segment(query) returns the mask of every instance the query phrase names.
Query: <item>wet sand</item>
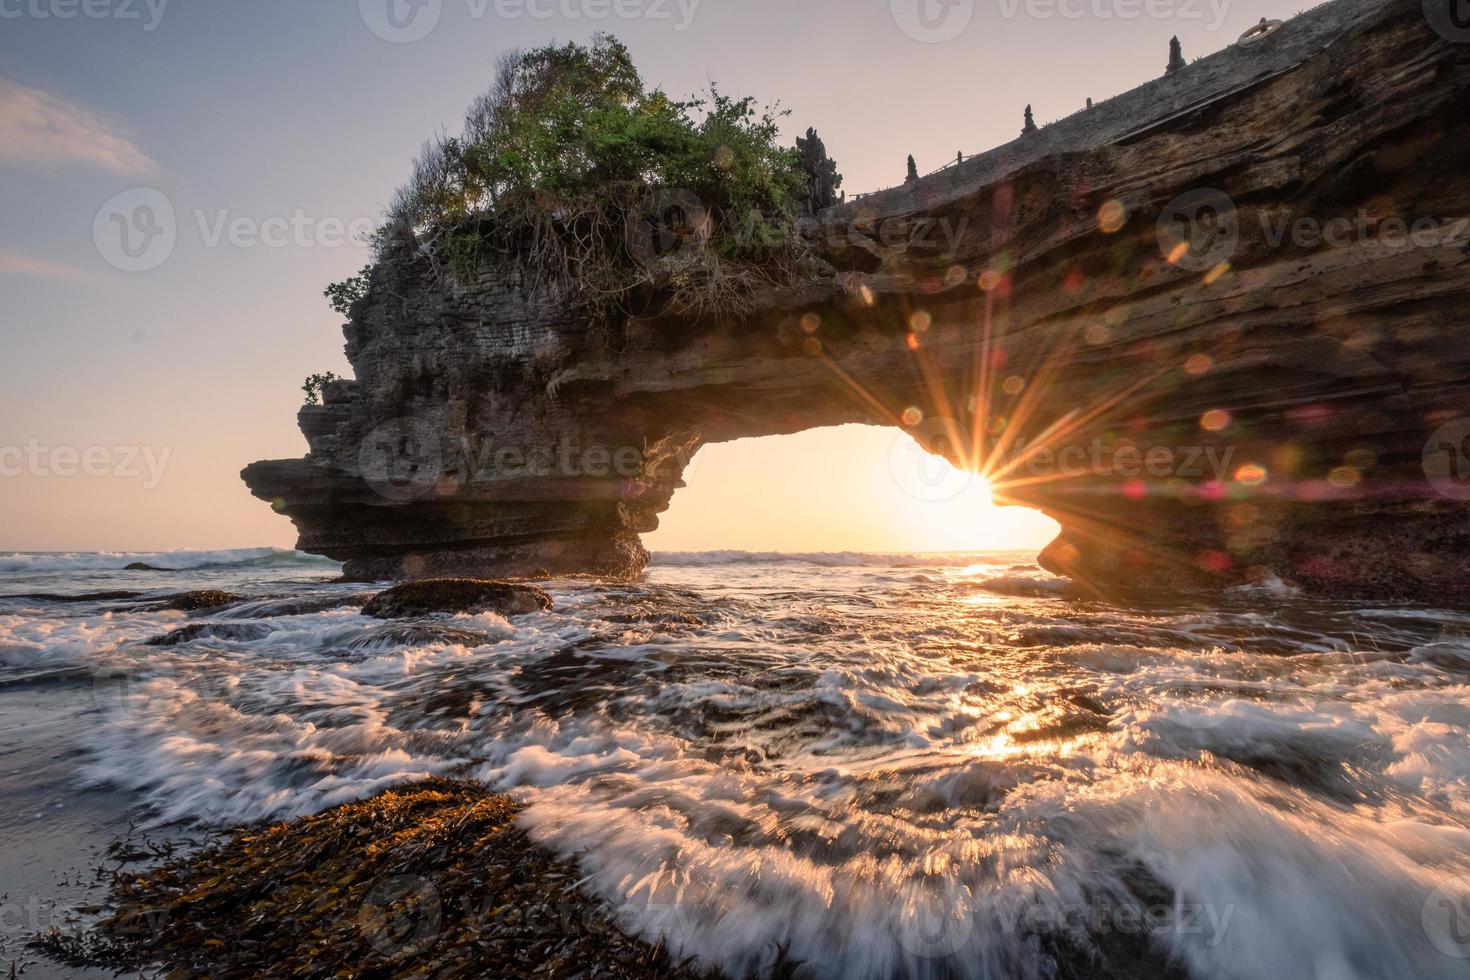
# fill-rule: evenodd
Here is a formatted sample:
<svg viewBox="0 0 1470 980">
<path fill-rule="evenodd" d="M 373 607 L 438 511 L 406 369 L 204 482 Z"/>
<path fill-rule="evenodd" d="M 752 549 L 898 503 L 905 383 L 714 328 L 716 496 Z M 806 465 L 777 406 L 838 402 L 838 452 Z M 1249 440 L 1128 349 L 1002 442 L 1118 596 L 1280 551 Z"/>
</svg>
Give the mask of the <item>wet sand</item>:
<svg viewBox="0 0 1470 980">
<path fill-rule="evenodd" d="M 117 866 L 106 854 L 111 843 L 129 834 L 130 794 L 103 788 L 78 793 L 76 771 L 83 756 L 78 737 L 98 715 L 97 701 L 117 682 L 105 680 L 95 686 L 91 676 L 72 676 L 8 686 L 0 703 L 0 744 L 6 745 L 5 760 L 0 769 L 0 837 L 6 844 L 0 851 L 0 970 L 21 972 L 29 980 L 66 980 L 114 977 L 112 970 L 75 968 L 58 964 L 25 945 L 31 935 L 54 926 L 68 932 L 88 920 L 84 909 L 102 899 L 107 882 L 98 880 L 94 870 L 100 865 Z"/>
</svg>

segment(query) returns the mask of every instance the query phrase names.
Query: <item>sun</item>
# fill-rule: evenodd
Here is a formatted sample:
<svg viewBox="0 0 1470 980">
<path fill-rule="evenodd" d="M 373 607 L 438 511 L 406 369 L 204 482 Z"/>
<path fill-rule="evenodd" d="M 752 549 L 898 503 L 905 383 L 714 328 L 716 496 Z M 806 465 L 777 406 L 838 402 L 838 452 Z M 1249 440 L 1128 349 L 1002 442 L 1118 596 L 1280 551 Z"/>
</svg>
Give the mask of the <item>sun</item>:
<svg viewBox="0 0 1470 980">
<path fill-rule="evenodd" d="M 1026 508 L 997 506 L 989 479 L 978 473 L 954 469 L 952 476 L 954 492 L 938 499 L 913 501 L 896 516 L 905 526 L 906 550 L 970 552 L 1032 548 L 1054 535 L 1056 526 L 1049 518 Z M 939 460 L 945 468 L 951 465 Z"/>
<path fill-rule="evenodd" d="M 889 459 L 887 496 L 891 520 L 900 525 L 904 550 L 960 552 L 1035 549 L 1053 538 L 1060 528 L 1048 517 L 1027 508 L 998 505 L 990 478 L 974 469 L 958 466 L 941 457 L 926 451 L 911 439 L 903 438 L 894 444 Z"/>
</svg>

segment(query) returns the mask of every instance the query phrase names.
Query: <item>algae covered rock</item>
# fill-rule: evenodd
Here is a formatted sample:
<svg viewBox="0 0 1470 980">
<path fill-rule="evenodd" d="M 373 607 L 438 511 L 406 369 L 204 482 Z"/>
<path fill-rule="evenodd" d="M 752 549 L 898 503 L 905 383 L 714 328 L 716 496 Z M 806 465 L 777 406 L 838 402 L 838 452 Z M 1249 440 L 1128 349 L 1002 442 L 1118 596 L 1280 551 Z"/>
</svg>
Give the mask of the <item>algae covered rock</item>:
<svg viewBox="0 0 1470 980">
<path fill-rule="evenodd" d="M 437 614 L 474 613 L 490 612 L 507 616 L 549 611 L 553 604 L 549 595 L 540 589 L 529 585 L 468 579 L 437 579 L 403 584 L 379 594 L 369 601 L 363 610 L 364 615 L 382 619 L 398 619 Z"/>
</svg>

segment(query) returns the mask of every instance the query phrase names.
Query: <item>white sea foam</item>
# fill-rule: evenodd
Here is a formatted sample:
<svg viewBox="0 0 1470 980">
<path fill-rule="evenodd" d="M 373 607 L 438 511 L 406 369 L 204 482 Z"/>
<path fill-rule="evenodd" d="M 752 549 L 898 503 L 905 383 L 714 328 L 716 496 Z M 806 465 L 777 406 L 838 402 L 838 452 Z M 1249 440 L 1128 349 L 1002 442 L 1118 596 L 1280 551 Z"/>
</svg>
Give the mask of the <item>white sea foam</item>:
<svg viewBox="0 0 1470 980">
<path fill-rule="evenodd" d="M 0 614 L 0 666 L 12 668 L 53 667 L 71 665 L 101 664 L 120 660 L 120 647 L 147 640 L 183 622 L 184 614 L 177 612 L 162 612 L 143 615 L 108 612 L 64 618 L 45 618 L 37 611 Z"/>
<path fill-rule="evenodd" d="M 1078 975 L 1103 962 L 1144 975 L 1176 962 L 1199 978 L 1463 978 L 1465 961 L 1446 956 L 1422 924 L 1432 896 L 1470 874 L 1470 691 L 1456 619 L 1317 605 L 1289 596 L 1238 594 L 1216 609 L 1133 611 L 1071 601 L 1047 586 L 1005 597 L 986 586 L 999 576 L 1046 584 L 1048 576 L 1004 558 L 833 563 L 728 557 L 656 566 L 645 584 L 561 583 L 554 613 L 506 620 L 490 614 L 387 625 L 346 607 L 305 614 L 107 613 L 95 605 L 7 612 L 0 622 L 0 657 L 97 665 L 96 722 L 84 734 L 84 779 L 129 789 L 154 821 L 190 820 L 222 825 L 300 815 L 434 773 L 476 777 L 525 801 L 524 821 L 537 841 L 581 862 L 589 889 L 612 904 L 625 927 L 736 974 L 770 965 L 779 944 L 814 977 L 1050 977 L 1059 957 Z M 161 648 L 141 644 L 186 622 L 261 623 L 269 630 L 223 631 Z M 305 596 L 344 594 L 338 587 L 301 586 Z M 922 577 L 887 569 L 935 568 Z"/>
<path fill-rule="evenodd" d="M 144 564 L 168 570 L 196 570 L 214 567 L 289 563 L 313 565 L 333 565 L 329 560 L 294 551 L 271 548 L 251 548 L 195 551 L 135 552 L 13 553 L 0 554 L 0 574 L 121 570 L 132 564 Z"/>
</svg>

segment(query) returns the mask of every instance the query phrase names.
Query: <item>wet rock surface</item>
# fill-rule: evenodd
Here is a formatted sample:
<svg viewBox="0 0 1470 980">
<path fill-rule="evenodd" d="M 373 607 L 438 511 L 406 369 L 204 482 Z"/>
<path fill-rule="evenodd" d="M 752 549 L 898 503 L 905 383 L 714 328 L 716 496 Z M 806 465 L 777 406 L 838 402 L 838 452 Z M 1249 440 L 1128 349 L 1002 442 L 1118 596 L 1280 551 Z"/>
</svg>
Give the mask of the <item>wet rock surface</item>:
<svg viewBox="0 0 1470 980">
<path fill-rule="evenodd" d="M 374 596 L 370 592 L 318 597 L 270 598 L 242 604 L 230 611 L 231 617 L 241 619 L 268 618 L 314 614 L 341 608 L 362 607 Z"/>
<path fill-rule="evenodd" d="M 601 327 L 559 305 L 506 260 L 454 281 L 412 268 L 380 268 L 345 328 L 356 381 L 336 383 L 299 416 L 309 456 L 254 464 L 243 474 L 252 491 L 296 522 L 302 550 L 343 560 L 348 578 L 408 580 L 448 576 L 637 575 L 649 560 L 638 536 L 656 528 L 694 454 L 706 444 L 856 422 L 906 428 L 928 451 L 958 459 L 973 444 L 1005 501 L 1043 509 L 1064 527 L 1044 562 L 1091 594 L 1175 586 L 1225 588 L 1273 578 L 1318 593 L 1470 603 L 1470 514 L 1455 475 L 1470 470 L 1470 440 L 1439 435 L 1469 414 L 1470 349 L 1459 340 L 1469 273 L 1470 48 L 1437 34 L 1418 5 L 1384 0 L 1337 0 L 1304 13 L 1253 45 L 1235 46 L 929 177 L 822 212 L 813 248 L 832 273 L 802 291 L 770 291 L 743 320 L 652 314 Z"/>
<path fill-rule="evenodd" d="M 181 593 L 165 598 L 154 608 L 162 610 L 173 610 L 191 612 L 215 609 L 243 602 L 242 597 L 224 591 L 211 589 Z"/>
<path fill-rule="evenodd" d="M 473 648 L 492 642 L 492 636 L 482 631 L 414 624 L 390 626 L 375 630 L 350 642 L 347 647 L 355 652 L 393 650 L 406 646 L 410 647 L 437 644 L 447 644 L 460 645 Z"/>
<path fill-rule="evenodd" d="M 262 639 L 274 630 L 271 626 L 261 623 L 209 623 L 191 623 L 148 641 L 148 646 L 169 647 L 182 645 L 203 639 L 246 642 Z"/>
<path fill-rule="evenodd" d="M 440 614 L 472 614 L 491 612 L 504 616 L 520 615 L 551 610 L 552 602 L 550 596 L 539 588 L 521 584 L 462 579 L 439 579 L 405 584 L 378 594 L 364 606 L 362 614 L 380 619 L 399 619 Z"/>
</svg>

